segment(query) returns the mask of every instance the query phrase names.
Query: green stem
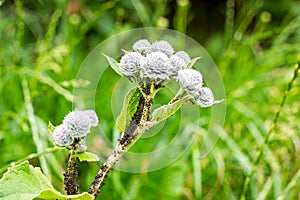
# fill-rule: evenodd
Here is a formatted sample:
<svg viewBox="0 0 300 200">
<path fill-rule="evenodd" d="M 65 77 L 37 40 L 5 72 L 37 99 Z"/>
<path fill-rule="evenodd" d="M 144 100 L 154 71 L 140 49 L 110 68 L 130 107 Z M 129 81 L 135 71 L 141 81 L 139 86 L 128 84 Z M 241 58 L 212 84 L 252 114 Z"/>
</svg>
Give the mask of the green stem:
<svg viewBox="0 0 300 200">
<path fill-rule="evenodd" d="M 104 181 L 111 169 L 120 158 L 130 149 L 145 131 L 146 127 L 144 125 L 147 121 L 149 117 L 149 112 L 152 105 L 154 96 L 157 90 L 155 90 L 153 84 L 150 89 L 143 89 L 142 91 L 143 95 L 140 99 L 139 104 L 137 111 L 130 122 L 126 130 L 122 136 L 119 140 L 110 156 L 106 160 L 101 166 L 88 192 L 93 195 L 95 199 L 98 195 L 102 186 L 104 185 Z"/>
<path fill-rule="evenodd" d="M 69 156 L 67 164 L 67 170 L 64 174 L 64 181 L 65 189 L 68 195 L 74 195 L 79 194 L 79 187 L 76 182 L 76 179 L 78 175 L 78 170 L 76 160 L 77 156 L 76 147 L 72 147 L 74 148 L 70 149 Z"/>
<path fill-rule="evenodd" d="M 289 93 L 292 88 L 294 82 L 297 78 L 300 67 L 299 68 L 299 63 L 298 63 L 295 65 L 294 72 L 292 79 L 289 81 L 287 89 L 285 91 L 283 98 L 281 102 L 278 110 L 275 115 L 270 128 L 265 135 L 263 143 L 257 152 L 253 162 L 253 166 L 249 175 L 244 180 L 242 192 L 240 200 L 245 200 L 246 198 L 246 194 L 248 190 L 249 184 L 255 173 L 256 173 L 257 167 L 264 151 L 268 143 L 271 133 L 275 130 L 277 123 L 278 119 L 283 108 L 287 97 Z"/>
<path fill-rule="evenodd" d="M 171 98 L 171 101 L 167 104 L 171 104 L 181 99 L 183 96 L 185 92 L 182 88 L 180 88 L 177 93 L 174 97 L 172 100 Z"/>
<path fill-rule="evenodd" d="M 51 148 L 47 148 L 46 150 L 42 152 L 29 154 L 29 155 L 23 158 L 16 161 L 10 163 L 10 164 L 3 166 L 5 167 L 0 168 L 0 174 L 7 170 L 8 167 L 12 167 L 21 163 L 27 160 L 34 159 L 32 158 L 37 158 L 48 153 L 50 153 L 60 150 L 64 149 L 63 148 L 57 147 L 53 147 Z"/>
</svg>

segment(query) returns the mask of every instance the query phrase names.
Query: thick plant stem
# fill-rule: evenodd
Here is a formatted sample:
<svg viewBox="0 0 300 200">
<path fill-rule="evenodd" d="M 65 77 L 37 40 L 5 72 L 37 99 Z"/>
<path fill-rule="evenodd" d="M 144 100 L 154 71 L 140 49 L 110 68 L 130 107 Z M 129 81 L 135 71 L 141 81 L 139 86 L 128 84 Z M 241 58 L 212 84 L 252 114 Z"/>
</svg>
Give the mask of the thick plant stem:
<svg viewBox="0 0 300 200">
<path fill-rule="evenodd" d="M 76 151 L 75 147 L 70 150 L 70 151 L 67 163 L 67 170 L 64 174 L 64 179 L 65 191 L 66 191 L 68 195 L 72 195 L 79 194 L 79 187 L 76 182 L 76 179 L 78 175 L 78 170 L 76 162 Z"/>
<path fill-rule="evenodd" d="M 144 125 L 147 120 L 148 120 L 149 116 L 149 111 L 151 107 L 153 102 L 153 98 L 155 94 L 153 87 L 148 91 L 143 91 L 143 96 L 140 98 L 139 103 L 137 110 L 135 114 L 129 123 L 126 130 L 118 141 L 113 151 L 103 164 L 101 166 L 88 192 L 93 195 L 95 199 L 98 195 L 102 186 L 104 185 L 104 181 L 111 169 L 115 164 L 135 143 L 145 131 L 147 129 Z"/>
<path fill-rule="evenodd" d="M 261 158 L 264 151 L 269 141 L 269 138 L 272 132 L 275 130 L 279 116 L 284 106 L 288 94 L 292 88 L 294 82 L 297 78 L 300 68 L 299 63 L 295 65 L 294 72 L 292 79 L 289 81 L 287 89 L 286 89 L 283 97 L 278 110 L 275 115 L 271 126 L 270 128 L 265 135 L 263 144 L 262 144 L 257 152 L 253 162 L 253 166 L 250 173 L 245 179 L 243 185 L 242 192 L 240 200 L 246 200 L 246 193 L 247 193 L 250 182 L 256 171 Z"/>
</svg>

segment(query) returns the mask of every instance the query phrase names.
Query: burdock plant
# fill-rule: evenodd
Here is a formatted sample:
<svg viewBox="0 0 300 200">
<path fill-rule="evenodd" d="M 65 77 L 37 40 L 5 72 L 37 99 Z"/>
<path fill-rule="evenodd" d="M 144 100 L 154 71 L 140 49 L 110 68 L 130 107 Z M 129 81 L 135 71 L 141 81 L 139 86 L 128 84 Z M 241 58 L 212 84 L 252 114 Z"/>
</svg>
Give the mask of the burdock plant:
<svg viewBox="0 0 300 200">
<path fill-rule="evenodd" d="M 212 90 L 205 86 L 202 74 L 198 71 L 192 68 L 195 63 L 199 58 L 191 58 L 187 52 L 183 51 L 176 52 L 172 46 L 166 41 L 156 41 L 151 44 L 148 40 L 144 39 L 134 43 L 131 50 L 127 50 L 121 58 L 119 62 L 108 56 L 103 54 L 106 58 L 113 69 L 121 76 L 127 77 L 129 81 L 134 83 L 135 87 L 129 91 L 124 100 L 124 104 L 120 114 L 116 121 L 116 126 L 122 134 L 112 152 L 100 167 L 87 193 L 86 192 L 79 194 L 79 185 L 75 182 L 78 175 L 77 160 L 85 160 L 89 161 L 98 160 L 97 156 L 87 151 L 84 140 L 91 130 L 91 128 L 98 125 L 98 118 L 94 110 L 75 110 L 66 115 L 61 124 L 55 127 L 50 124 L 49 129 L 52 134 L 56 147 L 45 152 L 49 152 L 63 148 L 69 151 L 64 179 L 65 190 L 68 195 L 62 195 L 58 193 L 37 168 L 31 167 L 27 161 L 10 169 L 1 180 L 0 189 L 0 195 L 16 195 L 26 193 L 28 199 L 32 198 L 61 199 L 92 199 L 97 197 L 106 177 L 112 168 L 121 157 L 134 145 L 144 132 L 160 122 L 170 117 L 186 103 L 191 103 L 203 107 L 208 107 L 220 102 L 215 100 Z M 150 112 L 156 93 L 167 85 L 172 80 L 177 81 L 180 87 L 176 95 L 165 105 L 163 105 Z M 11 184 L 18 183 L 16 177 L 22 177 L 31 184 L 15 187 L 17 191 L 10 189 Z M 33 180 L 39 180 L 39 184 L 37 185 L 28 179 L 29 176 Z M 19 195 L 11 197 L 18 199 Z M 39 156 L 42 154 L 32 155 Z"/>
<path fill-rule="evenodd" d="M 156 41 L 151 44 L 148 40 L 144 39 L 134 43 L 131 51 L 125 51 L 125 55 L 122 56 L 119 63 L 107 55 L 105 56 L 112 67 L 119 75 L 127 77 L 131 82 L 135 83 L 136 87 L 129 91 L 124 102 L 124 106 L 117 120 L 117 128 L 123 133 L 113 151 L 101 166 L 88 192 L 97 197 L 109 172 L 115 164 L 122 156 L 140 137 L 144 132 L 161 121 L 171 116 L 185 103 L 190 102 L 198 105 L 202 107 L 208 107 L 221 101 L 215 101 L 213 93 L 208 87 L 203 87 L 203 79 L 201 74 L 198 70 L 191 69 L 194 64 L 199 58 L 195 58 L 191 59 L 187 52 L 181 51 L 176 52 L 170 44 L 166 41 Z M 150 115 L 150 110 L 157 91 L 166 86 L 173 78 L 179 83 L 180 87 L 179 91 L 169 103 L 158 108 Z"/>
<path fill-rule="evenodd" d="M 78 186 L 76 182 L 76 179 L 78 175 L 78 171 L 76 161 L 78 153 L 87 150 L 83 142 L 84 139 L 90 131 L 91 127 L 97 126 L 98 122 L 98 118 L 96 114 L 93 110 L 88 110 L 82 111 L 76 110 L 72 112 L 65 116 L 62 124 L 54 128 L 53 135 L 54 141 L 56 145 L 62 147 L 66 147 L 69 151 L 68 159 L 67 164 L 67 170 L 64 174 L 64 179 L 65 189 L 68 195 L 73 195 L 79 193 Z"/>
</svg>

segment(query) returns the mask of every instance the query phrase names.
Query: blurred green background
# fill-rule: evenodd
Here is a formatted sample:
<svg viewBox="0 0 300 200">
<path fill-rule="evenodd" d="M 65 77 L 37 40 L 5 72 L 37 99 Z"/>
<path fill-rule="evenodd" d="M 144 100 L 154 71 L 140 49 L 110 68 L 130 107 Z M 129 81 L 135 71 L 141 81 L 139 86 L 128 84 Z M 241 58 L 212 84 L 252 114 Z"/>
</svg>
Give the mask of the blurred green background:
<svg viewBox="0 0 300 200">
<path fill-rule="evenodd" d="M 74 79 L 81 64 L 90 51 L 100 42 L 117 33 L 139 27 L 159 27 L 177 30 L 191 37 L 203 45 L 212 57 L 220 70 L 226 90 L 227 113 L 224 132 L 212 152 L 203 159 L 199 159 L 200 147 L 204 135 L 199 134 L 197 140 L 182 157 L 171 165 L 158 171 L 140 174 L 125 173 L 113 170 L 107 179 L 98 199 L 180 199 L 184 200 L 201 199 L 240 199 L 243 182 L 253 166 L 253 161 L 266 133 L 269 129 L 289 82 L 292 77 L 295 64 L 299 62 L 300 48 L 300 1 L 286 0 L 223 0 L 204 1 L 190 0 L 133 0 L 97 1 L 79 0 L 68 1 L 58 0 L 41 1 L 0 0 L 0 166 L 2 173 L 7 164 L 23 158 L 32 153 L 44 151 L 48 147 L 53 147 L 52 139 L 47 127 L 49 121 L 56 125 L 61 123 L 62 119 L 72 108 L 72 94 Z M 247 199 L 300 199 L 300 97 L 299 80 L 296 79 L 278 119 L 276 128 L 271 134 L 267 145 L 246 193 Z M 112 141 L 116 140 L 115 122 L 109 106 L 112 90 L 119 77 L 111 69 L 107 69 L 98 86 L 96 97 L 96 111 L 99 115 L 101 133 Z M 40 167 L 58 190 L 63 191 L 62 176 L 65 166 L 66 151 L 58 151 L 38 158 L 30 159 L 30 163 Z M 81 192 L 87 190 L 97 171 L 99 163 L 79 163 L 79 180 Z M 160 136 L 155 136 L 150 143 L 140 145 L 136 144 L 134 151 L 154 150 L 156 145 L 167 144 L 172 138 L 172 130 L 176 128 L 176 123 L 167 123 L 169 128 Z M 99 132 L 95 130 L 87 141 L 89 150 L 96 153 L 104 152 L 106 148 L 101 139 Z M 209 116 L 209 109 L 205 109 L 204 114 Z"/>
</svg>

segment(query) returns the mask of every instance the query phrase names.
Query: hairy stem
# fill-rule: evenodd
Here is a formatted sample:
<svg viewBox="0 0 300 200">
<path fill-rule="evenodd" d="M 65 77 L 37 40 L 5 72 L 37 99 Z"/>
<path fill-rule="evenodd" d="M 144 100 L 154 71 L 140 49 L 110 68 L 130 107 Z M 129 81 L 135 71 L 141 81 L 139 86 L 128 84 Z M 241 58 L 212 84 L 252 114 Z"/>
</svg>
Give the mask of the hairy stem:
<svg viewBox="0 0 300 200">
<path fill-rule="evenodd" d="M 299 63 L 295 65 L 294 72 L 292 79 L 289 81 L 287 89 L 286 89 L 278 110 L 275 115 L 270 128 L 265 135 L 263 143 L 257 152 L 253 162 L 253 166 L 249 175 L 244 180 L 242 192 L 240 200 L 245 200 L 246 198 L 246 194 L 248 190 L 249 184 L 257 169 L 257 165 L 258 165 L 264 151 L 266 147 L 268 142 L 269 142 L 269 138 L 272 132 L 275 130 L 279 116 L 284 106 L 288 94 L 292 88 L 294 81 L 297 79 L 298 73 L 300 70 Z"/>
<path fill-rule="evenodd" d="M 89 190 L 90 194 L 94 195 L 95 199 L 98 195 L 102 186 L 104 185 L 104 181 L 111 169 L 115 164 L 135 143 L 145 131 L 146 129 L 144 125 L 147 120 L 148 120 L 149 116 L 149 112 L 153 102 L 153 98 L 155 94 L 155 90 L 153 86 L 151 86 L 151 89 L 147 89 L 143 90 L 143 96 L 140 98 L 139 103 L 137 110 L 135 114 L 129 123 L 126 130 L 118 141 L 113 151 L 103 164 L 101 166 Z"/>
<path fill-rule="evenodd" d="M 66 191 L 68 195 L 72 195 L 79 194 L 79 187 L 76 182 L 76 179 L 78 175 L 78 170 L 76 160 L 77 156 L 76 155 L 76 149 L 75 147 L 70 150 L 70 151 L 67 163 L 67 170 L 64 174 L 64 179 L 65 191 Z"/>
</svg>

